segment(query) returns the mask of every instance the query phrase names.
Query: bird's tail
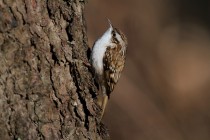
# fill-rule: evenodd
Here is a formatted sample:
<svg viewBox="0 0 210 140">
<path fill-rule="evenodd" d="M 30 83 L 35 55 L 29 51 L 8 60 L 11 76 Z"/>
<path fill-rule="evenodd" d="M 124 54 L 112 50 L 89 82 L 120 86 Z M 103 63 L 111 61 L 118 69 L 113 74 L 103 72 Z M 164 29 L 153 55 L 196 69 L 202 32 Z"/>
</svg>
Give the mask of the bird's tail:
<svg viewBox="0 0 210 140">
<path fill-rule="evenodd" d="M 102 110 L 100 118 L 101 120 L 104 114 L 105 110 L 108 100 L 108 95 L 107 95 L 105 86 L 100 86 L 100 94 L 98 98 L 98 103 Z"/>
</svg>

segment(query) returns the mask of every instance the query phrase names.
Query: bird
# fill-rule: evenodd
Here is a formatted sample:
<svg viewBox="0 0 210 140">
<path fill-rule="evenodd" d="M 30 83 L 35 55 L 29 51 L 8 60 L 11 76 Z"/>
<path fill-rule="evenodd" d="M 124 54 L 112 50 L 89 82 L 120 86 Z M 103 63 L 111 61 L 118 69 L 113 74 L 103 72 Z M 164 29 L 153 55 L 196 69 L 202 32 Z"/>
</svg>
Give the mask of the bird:
<svg viewBox="0 0 210 140">
<path fill-rule="evenodd" d="M 118 81 L 120 77 L 125 64 L 126 55 L 127 43 L 127 39 L 125 35 L 118 29 L 114 27 L 113 26 L 110 20 L 108 18 L 109 27 L 105 32 L 100 38 L 96 40 L 92 48 L 91 58 L 91 62 L 92 68 L 94 72 L 94 76 L 99 86 L 99 94 L 97 98 L 97 102 L 99 106 L 100 106 L 102 111 L 101 112 L 100 118 L 102 118 L 109 98 L 110 98 L 110 94 L 113 92 L 114 88 Z"/>
</svg>

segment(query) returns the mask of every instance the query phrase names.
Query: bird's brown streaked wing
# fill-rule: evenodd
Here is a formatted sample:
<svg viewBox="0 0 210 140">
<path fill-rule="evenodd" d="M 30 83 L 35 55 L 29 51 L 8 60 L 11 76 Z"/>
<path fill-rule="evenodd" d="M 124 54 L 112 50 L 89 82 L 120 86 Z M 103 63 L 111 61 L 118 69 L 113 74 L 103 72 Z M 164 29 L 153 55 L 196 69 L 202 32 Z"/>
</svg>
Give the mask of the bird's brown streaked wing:
<svg viewBox="0 0 210 140">
<path fill-rule="evenodd" d="M 122 52 L 126 50 L 124 49 L 123 49 L 121 45 L 116 45 L 116 47 L 108 47 L 106 51 L 103 59 L 104 69 L 104 82 L 106 89 L 107 94 L 109 97 L 119 79 L 125 63 L 125 52 Z"/>
</svg>

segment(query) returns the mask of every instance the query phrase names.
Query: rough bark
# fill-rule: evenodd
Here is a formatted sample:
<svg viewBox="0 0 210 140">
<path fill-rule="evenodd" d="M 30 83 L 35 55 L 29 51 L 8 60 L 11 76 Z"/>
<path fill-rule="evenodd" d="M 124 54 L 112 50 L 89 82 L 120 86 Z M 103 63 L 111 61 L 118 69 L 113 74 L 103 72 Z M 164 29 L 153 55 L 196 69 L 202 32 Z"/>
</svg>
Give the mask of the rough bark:
<svg viewBox="0 0 210 140">
<path fill-rule="evenodd" d="M 97 119 L 100 110 L 95 103 L 94 99 L 97 95 L 97 91 L 94 82 L 90 69 L 84 64 L 88 62 L 88 50 L 86 33 L 83 13 L 84 9 L 84 1 L 72 0 L 0 0 L 0 139 L 5 140 L 18 139 L 25 140 L 48 139 L 46 140 L 63 139 L 75 140 L 80 139 L 106 139 L 109 137 L 101 137 L 105 135 L 107 130 L 103 132 L 99 129 L 100 126 Z"/>
</svg>

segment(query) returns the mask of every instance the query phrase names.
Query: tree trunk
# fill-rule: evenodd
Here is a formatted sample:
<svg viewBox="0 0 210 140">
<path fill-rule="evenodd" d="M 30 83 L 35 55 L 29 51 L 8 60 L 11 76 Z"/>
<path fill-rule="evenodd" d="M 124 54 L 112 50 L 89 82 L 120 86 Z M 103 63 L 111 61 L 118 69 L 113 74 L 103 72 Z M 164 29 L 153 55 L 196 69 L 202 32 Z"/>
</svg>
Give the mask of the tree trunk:
<svg viewBox="0 0 210 140">
<path fill-rule="evenodd" d="M 100 109 L 96 104 L 94 99 L 97 95 L 97 90 L 90 70 L 87 65 L 89 52 L 87 42 L 84 18 L 84 0 L 72 0 L 0 0 L 0 140 L 7 140 L 16 139 L 21 140 L 35 140 L 39 139 L 54 140 L 64 139 L 65 140 L 92 139 L 108 139 L 107 130 L 102 130 L 100 124 L 97 120 Z"/>
</svg>

